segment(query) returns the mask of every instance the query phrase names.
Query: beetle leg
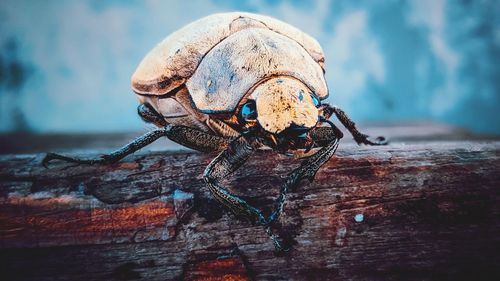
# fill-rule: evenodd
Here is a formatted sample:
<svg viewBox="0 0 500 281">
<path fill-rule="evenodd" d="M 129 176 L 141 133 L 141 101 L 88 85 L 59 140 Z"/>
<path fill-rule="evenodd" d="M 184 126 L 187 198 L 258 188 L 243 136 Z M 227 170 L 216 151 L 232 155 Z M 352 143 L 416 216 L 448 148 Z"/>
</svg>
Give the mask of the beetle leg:
<svg viewBox="0 0 500 281">
<path fill-rule="evenodd" d="M 81 164 L 87 164 L 91 165 L 96 164 L 105 164 L 114 163 L 142 148 L 150 144 L 160 138 L 165 136 L 174 141 L 184 146 L 200 151 L 205 152 L 220 151 L 228 145 L 229 140 L 225 138 L 209 134 L 193 128 L 177 125 L 169 125 L 149 132 L 139 137 L 123 147 L 109 154 L 102 155 L 98 158 L 85 159 L 66 156 L 54 153 L 48 153 L 42 161 L 43 166 L 47 166 L 49 162 L 55 159 Z"/>
<path fill-rule="evenodd" d="M 305 159 L 298 168 L 291 172 L 285 179 L 280 191 L 280 194 L 275 203 L 275 209 L 270 216 L 267 221 L 269 224 L 278 219 L 283 210 L 286 195 L 289 189 L 295 187 L 303 179 L 307 179 L 312 182 L 316 173 L 322 165 L 332 157 L 338 146 L 340 139 L 342 136 L 341 131 L 339 135 L 335 129 L 327 128 L 328 130 L 321 130 L 324 134 L 324 139 L 318 139 L 318 143 L 329 141 L 320 150 L 313 155 Z"/>
<path fill-rule="evenodd" d="M 324 114 L 328 116 L 334 113 L 340 121 L 349 131 L 352 135 L 354 139 L 358 144 L 375 145 L 387 145 L 388 141 L 382 136 L 377 137 L 375 140 L 370 139 L 368 135 L 362 133 L 357 129 L 355 124 L 347 115 L 343 110 L 336 106 L 332 106 L 324 103 L 323 108 Z"/>
<path fill-rule="evenodd" d="M 220 180 L 225 178 L 239 168 L 249 157 L 254 152 L 254 148 L 245 138 L 241 137 L 231 142 L 228 148 L 220 153 L 206 168 L 204 174 L 204 179 L 213 195 L 219 202 L 226 206 L 237 215 L 242 215 L 249 218 L 254 219 L 261 224 L 265 224 L 265 218 L 260 210 L 250 205 L 244 200 L 229 192 L 219 184 Z"/>
<path fill-rule="evenodd" d="M 149 132 L 139 137 L 131 142 L 125 146 L 109 154 L 102 155 L 98 158 L 94 158 L 86 159 L 74 157 L 70 157 L 54 153 L 47 153 L 42 162 L 42 163 L 46 168 L 49 162 L 55 159 L 61 160 L 63 161 L 81 164 L 87 164 L 91 165 L 96 164 L 104 164 L 113 163 L 118 161 L 128 155 L 153 142 L 161 137 L 166 135 L 167 131 L 171 128 L 165 127 L 166 128 L 157 129 Z"/>
<path fill-rule="evenodd" d="M 244 216 L 256 221 L 259 224 L 265 226 L 266 232 L 272 240 L 277 251 L 284 251 L 288 250 L 282 246 L 277 237 L 272 231 L 269 225 L 270 223 L 261 210 L 252 206 L 244 200 L 233 194 L 219 184 L 220 180 L 225 178 L 239 168 L 249 157 L 255 149 L 256 145 L 249 142 L 243 137 L 239 137 L 231 142 L 228 148 L 219 154 L 206 168 L 204 174 L 204 179 L 209 189 L 215 198 L 222 204 L 229 208 L 234 214 Z"/>
<path fill-rule="evenodd" d="M 178 125 L 179 126 L 171 125 L 171 130 L 165 134 L 170 140 L 189 148 L 203 152 L 219 151 L 226 147 L 229 140 L 221 137 L 206 133 L 195 128 Z M 163 116 L 156 112 L 152 106 L 146 103 L 147 104 L 140 104 L 137 109 L 140 117 L 146 122 L 156 124 L 157 126 L 164 127 L 170 125 L 165 120 Z"/>
<path fill-rule="evenodd" d="M 197 129 L 180 125 L 171 126 L 171 129 L 167 132 L 166 136 L 171 140 L 186 147 L 202 152 L 217 152 L 222 150 L 226 148 L 230 143 L 230 139 L 210 134 Z"/>
<path fill-rule="evenodd" d="M 330 127 L 317 127 L 310 131 L 310 134 L 313 141 L 315 145 L 314 147 L 323 147 L 327 145 L 332 139 L 337 138 L 343 138 L 343 134 L 341 130 L 330 121 L 328 121 Z"/>
<path fill-rule="evenodd" d="M 147 104 L 140 104 L 137 108 L 138 115 L 140 116 L 142 120 L 148 123 L 152 123 L 160 127 L 164 127 L 168 124 L 162 116 L 155 111 L 152 107 L 152 106 L 146 103 Z"/>
</svg>

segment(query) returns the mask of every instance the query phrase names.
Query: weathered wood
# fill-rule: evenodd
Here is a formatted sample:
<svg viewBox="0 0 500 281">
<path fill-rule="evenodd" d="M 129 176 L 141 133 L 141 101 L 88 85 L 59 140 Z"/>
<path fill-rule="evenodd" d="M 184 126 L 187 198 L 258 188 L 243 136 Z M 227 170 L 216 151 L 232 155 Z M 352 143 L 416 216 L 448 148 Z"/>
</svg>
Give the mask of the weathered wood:
<svg viewBox="0 0 500 281">
<path fill-rule="evenodd" d="M 396 143 L 386 147 L 359 147 L 351 143 L 343 143 L 336 154 L 318 173 L 313 183 L 305 182 L 288 196 L 284 215 L 275 229 L 295 246 L 289 253 L 276 255 L 271 241 L 260 227 L 235 218 L 213 201 L 201 178 L 204 168 L 213 156 L 190 152 L 168 152 L 138 153 L 117 164 L 91 167 L 57 163 L 46 169 L 40 165 L 42 154 L 0 156 L 0 280 L 90 280 L 131 279 L 155 280 L 178 279 L 194 280 L 241 279 L 301 280 L 305 279 L 398 280 L 488 279 L 499 273 L 500 227 L 499 212 L 500 162 L 499 158 L 500 142 L 458 141 L 405 144 Z M 278 191 L 281 178 L 300 162 L 267 151 L 260 151 L 225 184 L 254 204 L 269 210 Z"/>
</svg>

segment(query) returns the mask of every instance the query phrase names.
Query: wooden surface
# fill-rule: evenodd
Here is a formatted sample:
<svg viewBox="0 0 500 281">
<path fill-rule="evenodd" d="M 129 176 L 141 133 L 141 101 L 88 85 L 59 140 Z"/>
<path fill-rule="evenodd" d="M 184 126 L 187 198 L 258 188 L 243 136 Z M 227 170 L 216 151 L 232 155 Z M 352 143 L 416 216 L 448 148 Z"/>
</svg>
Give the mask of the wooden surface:
<svg viewBox="0 0 500 281">
<path fill-rule="evenodd" d="M 277 255 L 271 242 L 261 227 L 236 218 L 220 207 L 212 198 L 201 178 L 204 168 L 214 156 L 187 151 L 138 153 L 117 164 L 91 167 L 57 163 L 46 169 L 39 164 L 44 154 L 0 155 L 0 280 L 9 280 L 324 280 L 492 280 L 493 274 L 499 274 L 500 226 L 499 213 L 500 162 L 499 157 L 500 141 L 442 141 L 395 142 L 387 147 L 359 147 L 348 141 L 342 142 L 337 154 L 318 173 L 313 183 L 305 182 L 288 196 L 284 215 L 274 229 L 294 246 L 290 252 Z M 268 151 L 260 151 L 224 184 L 257 206 L 269 210 L 278 191 L 281 178 L 300 162 Z"/>
</svg>

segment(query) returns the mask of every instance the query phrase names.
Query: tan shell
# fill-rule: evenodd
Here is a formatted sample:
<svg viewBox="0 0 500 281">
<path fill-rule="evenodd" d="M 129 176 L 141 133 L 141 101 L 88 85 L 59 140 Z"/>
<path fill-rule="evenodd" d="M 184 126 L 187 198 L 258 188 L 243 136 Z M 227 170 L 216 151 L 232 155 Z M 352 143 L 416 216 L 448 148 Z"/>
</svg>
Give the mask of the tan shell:
<svg viewBox="0 0 500 281">
<path fill-rule="evenodd" d="M 235 12 L 229 13 L 214 14 L 191 23 L 168 36 L 146 55 L 139 65 L 132 77 L 132 89 L 139 94 L 162 95 L 183 84 L 194 72 L 205 55 L 216 45 L 232 34 L 250 28 L 258 28 L 270 30 L 286 36 L 301 45 L 307 52 L 319 65 L 323 66 L 324 60 L 324 54 L 318 42 L 313 38 L 292 26 L 273 18 L 249 13 Z"/>
<path fill-rule="evenodd" d="M 279 76 L 289 76 L 300 80 L 305 84 L 321 98 L 326 97 L 328 93 L 322 69 L 298 43 L 291 39 L 267 29 L 252 28 L 243 30 L 230 36 L 216 46 L 206 55 L 193 75 L 186 84 L 196 108 L 202 112 L 207 113 L 231 112 L 235 109 L 241 99 L 254 87 L 267 78 Z"/>
<path fill-rule="evenodd" d="M 273 133 L 278 133 L 289 127 L 292 123 L 298 125 L 311 128 L 315 126 L 318 120 L 318 110 L 315 105 L 310 94 L 310 90 L 301 82 L 292 78 L 273 78 L 259 85 L 249 97 L 256 100 L 256 107 L 258 114 L 257 119 L 260 125 L 267 131 Z"/>
</svg>

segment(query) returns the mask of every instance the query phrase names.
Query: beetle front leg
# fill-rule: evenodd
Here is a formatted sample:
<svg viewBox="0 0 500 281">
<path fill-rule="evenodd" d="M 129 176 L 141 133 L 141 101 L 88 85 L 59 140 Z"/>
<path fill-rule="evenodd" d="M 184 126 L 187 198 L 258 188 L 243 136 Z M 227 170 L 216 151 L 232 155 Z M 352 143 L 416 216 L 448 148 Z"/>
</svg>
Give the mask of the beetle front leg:
<svg viewBox="0 0 500 281">
<path fill-rule="evenodd" d="M 250 205 L 244 200 L 231 193 L 219 184 L 219 181 L 225 178 L 239 168 L 249 157 L 254 152 L 254 148 L 243 136 L 231 142 L 228 148 L 220 153 L 206 168 L 204 174 L 204 179 L 207 184 L 209 189 L 215 198 L 221 203 L 227 207 L 237 215 L 241 215 L 256 220 L 258 223 L 265 224 L 265 218 L 260 210 Z"/>
<path fill-rule="evenodd" d="M 298 185 L 302 179 L 307 179 L 312 182 L 316 173 L 322 165 L 328 161 L 334 154 L 342 137 L 342 133 L 338 129 L 326 128 L 330 130 L 321 130 L 325 134 L 321 134 L 322 139 L 314 139 L 319 143 L 328 141 L 319 151 L 304 160 L 299 167 L 290 173 L 286 178 L 280 190 L 280 194 L 275 203 L 276 207 L 268 219 L 268 223 L 271 223 L 278 219 L 283 211 L 286 195 L 288 190 Z"/>
<path fill-rule="evenodd" d="M 334 113 L 339 120 L 349 131 L 352 135 L 354 139 L 358 144 L 375 145 L 387 145 L 388 143 L 385 137 L 379 136 L 374 140 L 370 139 L 368 135 L 361 133 L 357 128 L 355 124 L 347 115 L 343 110 L 336 106 L 332 106 L 328 104 L 324 104 L 322 108 L 327 120 L 333 113 Z"/>
<path fill-rule="evenodd" d="M 247 217 L 255 221 L 259 224 L 265 226 L 266 232 L 272 240 L 277 251 L 282 251 L 286 250 L 281 244 L 276 236 L 272 231 L 269 225 L 271 221 L 265 217 L 261 210 L 252 206 L 244 200 L 233 194 L 219 184 L 220 180 L 228 176 L 240 167 L 254 151 L 255 147 L 243 137 L 232 141 L 228 148 L 219 154 L 207 167 L 204 174 L 204 178 L 210 191 L 217 200 L 231 210 L 234 214 Z"/>
</svg>

